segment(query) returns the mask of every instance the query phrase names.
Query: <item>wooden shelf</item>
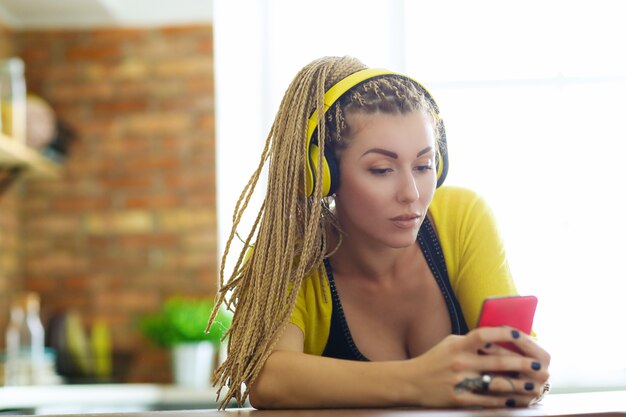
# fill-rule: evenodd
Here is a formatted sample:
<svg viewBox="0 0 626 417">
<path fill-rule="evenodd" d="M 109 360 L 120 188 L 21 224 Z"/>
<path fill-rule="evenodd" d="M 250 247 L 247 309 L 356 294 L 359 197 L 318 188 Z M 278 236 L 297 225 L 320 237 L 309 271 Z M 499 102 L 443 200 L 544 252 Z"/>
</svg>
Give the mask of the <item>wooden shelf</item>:
<svg viewBox="0 0 626 417">
<path fill-rule="evenodd" d="M 61 173 L 61 168 L 59 164 L 41 155 L 36 151 L 20 143 L 5 135 L 0 133 L 0 169 L 20 167 L 25 168 L 25 175 L 38 178 L 59 178 Z"/>
</svg>

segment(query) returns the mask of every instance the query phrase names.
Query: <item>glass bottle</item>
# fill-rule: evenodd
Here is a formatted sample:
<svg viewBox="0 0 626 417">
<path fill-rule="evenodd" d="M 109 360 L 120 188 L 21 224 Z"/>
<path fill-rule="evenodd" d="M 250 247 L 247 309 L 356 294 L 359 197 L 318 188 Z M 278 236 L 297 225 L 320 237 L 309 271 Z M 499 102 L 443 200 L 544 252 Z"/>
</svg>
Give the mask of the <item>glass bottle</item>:
<svg viewBox="0 0 626 417">
<path fill-rule="evenodd" d="M 22 371 L 21 354 L 20 355 L 22 341 L 25 337 L 26 330 L 25 311 L 19 301 L 15 301 L 11 306 L 9 323 L 6 332 L 6 356 L 4 376 L 5 377 L 4 384 L 8 386 L 17 385 L 24 385 L 26 381 Z"/>
<path fill-rule="evenodd" d="M 44 363 L 44 329 L 39 316 L 40 303 L 39 296 L 35 293 L 29 292 L 19 297 L 12 305 L 9 325 L 6 332 L 6 344 L 5 385 L 33 385 L 38 383 L 41 379 Z"/>
<path fill-rule="evenodd" d="M 0 61 L 0 109 L 2 133 L 10 138 L 25 145 L 26 125 L 26 85 L 24 75 L 24 63 L 19 57 L 13 57 Z"/>
</svg>

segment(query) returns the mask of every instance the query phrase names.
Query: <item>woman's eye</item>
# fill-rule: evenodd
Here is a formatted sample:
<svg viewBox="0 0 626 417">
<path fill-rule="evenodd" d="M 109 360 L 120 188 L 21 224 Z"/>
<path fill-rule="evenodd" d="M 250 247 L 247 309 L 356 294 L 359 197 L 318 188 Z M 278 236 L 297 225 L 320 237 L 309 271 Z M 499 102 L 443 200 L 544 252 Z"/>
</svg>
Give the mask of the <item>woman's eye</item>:
<svg viewBox="0 0 626 417">
<path fill-rule="evenodd" d="M 388 173 L 392 171 L 390 168 L 373 168 L 369 169 L 370 172 L 376 175 L 383 175 Z"/>
<path fill-rule="evenodd" d="M 433 168 L 431 164 L 427 164 L 429 165 L 420 165 L 415 167 L 414 169 L 418 171 L 425 171 L 432 170 Z"/>
</svg>

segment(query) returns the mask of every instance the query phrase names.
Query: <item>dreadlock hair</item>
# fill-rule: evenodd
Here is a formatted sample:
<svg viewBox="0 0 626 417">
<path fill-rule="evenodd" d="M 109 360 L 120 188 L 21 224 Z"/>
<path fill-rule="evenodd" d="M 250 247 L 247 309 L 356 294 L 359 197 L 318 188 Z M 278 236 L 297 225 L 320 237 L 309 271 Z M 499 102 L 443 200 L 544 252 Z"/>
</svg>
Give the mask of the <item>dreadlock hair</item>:
<svg viewBox="0 0 626 417">
<path fill-rule="evenodd" d="M 308 118 L 316 109 L 319 116 L 324 114 L 324 94 L 334 84 L 351 74 L 367 67 L 358 60 L 350 57 L 324 57 L 308 64 L 297 74 L 285 93 L 263 149 L 260 162 L 241 194 L 233 214 L 233 226 L 225 247 L 219 275 L 219 289 L 207 329 L 211 326 L 221 305 L 234 312 L 232 323 L 225 336 L 228 340 L 228 355 L 213 375 L 213 383 L 218 385 L 218 397 L 225 386 L 228 392 L 219 405 L 223 409 L 233 397 L 241 406 L 248 396 L 249 388 L 256 378 L 291 316 L 302 281 L 315 269 L 322 271 L 324 258 L 329 256 L 325 231 L 330 225 L 340 232 L 339 226 L 318 186 L 309 198 L 303 193 L 308 152 L 306 144 Z M 415 83 L 405 77 L 391 74 L 370 79 L 353 88 L 344 95 L 318 120 L 318 144 L 322 155 L 326 144 L 338 158 L 350 141 L 350 125 L 345 121 L 348 112 L 385 113 L 406 113 L 418 110 L 430 117 L 437 133 L 437 118 L 435 110 Z M 267 191 L 258 214 L 246 239 L 229 280 L 224 282 L 224 266 L 239 225 L 264 167 L 269 160 Z M 317 172 L 316 184 L 321 184 L 321 172 Z"/>
</svg>

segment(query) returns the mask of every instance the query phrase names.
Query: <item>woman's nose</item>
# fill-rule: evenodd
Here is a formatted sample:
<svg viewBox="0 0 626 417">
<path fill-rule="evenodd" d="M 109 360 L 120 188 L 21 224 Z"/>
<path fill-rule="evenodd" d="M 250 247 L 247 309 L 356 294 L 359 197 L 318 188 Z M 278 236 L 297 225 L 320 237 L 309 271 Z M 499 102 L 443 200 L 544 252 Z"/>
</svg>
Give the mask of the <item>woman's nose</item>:
<svg viewBox="0 0 626 417">
<path fill-rule="evenodd" d="M 419 199 L 419 192 L 416 179 L 413 174 L 413 172 L 403 175 L 401 181 L 399 185 L 398 196 L 399 201 L 404 203 L 407 202 L 413 202 Z"/>
</svg>

